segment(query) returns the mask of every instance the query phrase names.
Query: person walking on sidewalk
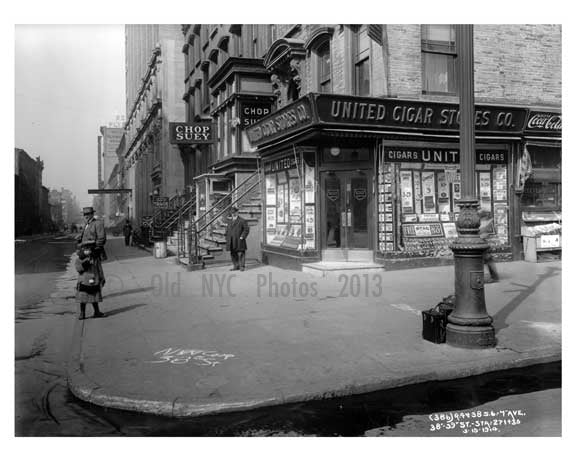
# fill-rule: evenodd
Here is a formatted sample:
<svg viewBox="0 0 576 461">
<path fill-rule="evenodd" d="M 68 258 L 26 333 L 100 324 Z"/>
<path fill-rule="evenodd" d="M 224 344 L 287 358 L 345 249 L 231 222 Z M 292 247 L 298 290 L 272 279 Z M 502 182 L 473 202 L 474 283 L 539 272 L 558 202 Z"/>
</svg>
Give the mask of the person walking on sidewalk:
<svg viewBox="0 0 576 461">
<path fill-rule="evenodd" d="M 488 269 L 490 275 L 490 279 L 485 282 L 488 283 L 494 283 L 499 281 L 499 276 L 493 256 L 491 245 L 484 251 L 483 260 L 484 264 Z M 484 210 L 480 210 L 479 215 L 481 220 L 479 232 L 480 237 L 486 240 L 489 245 L 490 245 L 488 240 L 490 231 L 493 227 L 493 220 L 490 212 Z"/>
<path fill-rule="evenodd" d="M 76 288 L 76 299 L 80 304 L 80 312 L 79 319 L 83 321 L 86 317 L 86 304 L 91 303 L 94 311 L 93 316 L 95 319 L 107 316 L 100 311 L 98 302 L 102 302 L 102 288 L 105 282 L 104 276 L 99 259 L 95 254 L 95 242 L 91 242 L 87 241 L 79 245 L 75 267 L 78 273 L 78 280 Z"/>
<path fill-rule="evenodd" d="M 245 240 L 249 232 L 249 227 L 246 221 L 238 215 L 238 208 L 232 206 L 231 211 L 231 217 L 226 230 L 226 250 L 231 252 L 230 253 L 233 265 L 232 271 L 237 270 L 245 271 L 245 253 L 247 249 L 246 240 Z"/>
<path fill-rule="evenodd" d="M 132 235 L 133 230 L 130 222 L 127 218 L 123 227 L 123 233 L 125 242 L 125 246 L 130 246 L 130 242 Z"/>
</svg>

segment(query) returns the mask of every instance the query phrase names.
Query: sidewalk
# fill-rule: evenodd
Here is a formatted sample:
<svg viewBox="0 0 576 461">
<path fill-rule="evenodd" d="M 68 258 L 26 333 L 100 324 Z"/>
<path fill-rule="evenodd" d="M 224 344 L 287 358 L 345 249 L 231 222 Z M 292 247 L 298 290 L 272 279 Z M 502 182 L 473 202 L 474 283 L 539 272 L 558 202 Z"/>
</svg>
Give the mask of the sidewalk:
<svg viewBox="0 0 576 461">
<path fill-rule="evenodd" d="M 114 408 L 179 417 L 248 409 L 263 406 L 361 393 L 434 380 L 445 380 L 561 359 L 561 262 L 537 263 L 516 262 L 499 264 L 503 281 L 485 286 L 486 303 L 497 331 L 498 346 L 494 349 L 468 350 L 430 343 L 421 339 L 421 312 L 453 292 L 453 267 L 449 266 L 324 278 L 267 266 L 253 267 L 244 272 L 229 272 L 227 268 L 209 268 L 203 271 L 187 272 L 172 259 L 158 261 L 140 249 L 123 247 L 121 239 L 111 239 L 106 248 L 110 259 L 104 265 L 107 281 L 102 308 L 110 317 L 76 322 L 69 366 L 69 387 L 77 397 L 95 404 Z"/>
</svg>

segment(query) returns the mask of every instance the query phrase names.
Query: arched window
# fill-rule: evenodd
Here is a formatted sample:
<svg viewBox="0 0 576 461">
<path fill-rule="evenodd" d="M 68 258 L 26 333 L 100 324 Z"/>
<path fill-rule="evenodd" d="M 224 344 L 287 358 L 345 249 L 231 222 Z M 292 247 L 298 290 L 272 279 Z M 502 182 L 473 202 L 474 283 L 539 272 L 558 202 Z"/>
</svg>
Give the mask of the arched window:
<svg viewBox="0 0 576 461">
<path fill-rule="evenodd" d="M 332 93 L 331 65 L 330 40 L 326 40 L 320 44 L 316 50 L 317 60 L 318 90 L 322 93 Z"/>
</svg>

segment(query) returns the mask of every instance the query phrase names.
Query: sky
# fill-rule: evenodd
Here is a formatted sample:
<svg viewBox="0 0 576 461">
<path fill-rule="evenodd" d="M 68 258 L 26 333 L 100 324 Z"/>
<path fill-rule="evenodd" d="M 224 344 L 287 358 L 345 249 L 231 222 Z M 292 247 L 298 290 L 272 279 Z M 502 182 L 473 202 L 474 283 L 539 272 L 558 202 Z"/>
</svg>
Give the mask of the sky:
<svg viewBox="0 0 576 461">
<path fill-rule="evenodd" d="M 23 149 L 32 157 L 40 157 L 44 162 L 43 185 L 51 189 L 64 187 L 70 189 L 78 198 L 80 206 L 92 205 L 92 196 L 87 193 L 88 188 L 97 188 L 97 141 L 100 127 L 116 121 L 118 116 L 125 116 L 125 84 L 124 25 L 15 25 L 15 147 Z"/>
</svg>

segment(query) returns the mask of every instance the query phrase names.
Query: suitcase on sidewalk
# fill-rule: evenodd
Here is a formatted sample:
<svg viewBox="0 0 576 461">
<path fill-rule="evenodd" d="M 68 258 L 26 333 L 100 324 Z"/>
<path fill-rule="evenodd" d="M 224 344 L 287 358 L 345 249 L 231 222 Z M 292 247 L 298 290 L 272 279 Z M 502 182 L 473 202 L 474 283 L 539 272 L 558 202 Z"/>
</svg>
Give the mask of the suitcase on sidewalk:
<svg viewBox="0 0 576 461">
<path fill-rule="evenodd" d="M 435 343 L 445 343 L 446 339 L 446 331 L 447 319 L 454 308 L 454 296 L 449 296 L 445 298 L 433 308 L 423 311 L 422 310 L 423 322 L 422 338 L 426 340 Z"/>
</svg>

